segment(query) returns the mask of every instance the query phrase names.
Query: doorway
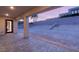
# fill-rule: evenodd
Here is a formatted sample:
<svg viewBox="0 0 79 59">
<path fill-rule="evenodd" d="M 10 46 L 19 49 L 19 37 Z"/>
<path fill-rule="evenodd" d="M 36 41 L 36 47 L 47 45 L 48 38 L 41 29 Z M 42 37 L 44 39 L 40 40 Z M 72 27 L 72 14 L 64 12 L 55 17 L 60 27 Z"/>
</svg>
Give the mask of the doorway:
<svg viewBox="0 0 79 59">
<path fill-rule="evenodd" d="M 8 20 L 8 18 L 5 22 L 5 32 L 8 33 L 13 33 L 13 20 Z"/>
</svg>

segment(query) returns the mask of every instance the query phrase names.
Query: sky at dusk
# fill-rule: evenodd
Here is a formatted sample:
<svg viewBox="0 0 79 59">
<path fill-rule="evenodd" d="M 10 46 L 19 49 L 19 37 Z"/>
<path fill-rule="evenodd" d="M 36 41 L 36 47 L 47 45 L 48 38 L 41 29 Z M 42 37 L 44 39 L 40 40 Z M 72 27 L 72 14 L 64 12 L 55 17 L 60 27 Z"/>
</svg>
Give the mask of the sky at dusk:
<svg viewBox="0 0 79 59">
<path fill-rule="evenodd" d="M 45 20 L 51 18 L 59 17 L 59 13 L 60 14 L 68 12 L 68 9 L 76 7 L 74 6 L 64 6 L 66 7 L 61 7 L 56 9 L 45 12 L 38 14 L 38 20 L 40 21 L 41 20 Z"/>
</svg>

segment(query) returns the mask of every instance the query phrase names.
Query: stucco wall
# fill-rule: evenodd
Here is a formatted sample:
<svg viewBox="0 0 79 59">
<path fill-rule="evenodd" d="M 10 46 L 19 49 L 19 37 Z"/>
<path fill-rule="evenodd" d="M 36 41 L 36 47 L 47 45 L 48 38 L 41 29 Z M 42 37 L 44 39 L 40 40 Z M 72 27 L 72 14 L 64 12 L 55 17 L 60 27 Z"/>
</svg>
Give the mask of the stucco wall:
<svg viewBox="0 0 79 59">
<path fill-rule="evenodd" d="M 5 19 L 2 17 L 0 17 L 0 35 L 3 35 L 5 32 Z"/>
<path fill-rule="evenodd" d="M 0 35 L 4 35 L 5 33 L 5 19 L 7 18 L 1 17 L 0 18 Z M 17 29 L 18 24 L 17 26 L 18 22 L 18 21 L 13 19 L 13 33 L 17 33 L 18 27 Z"/>
<path fill-rule="evenodd" d="M 18 20 L 13 20 L 13 30 L 15 31 L 12 31 L 16 34 L 18 30 Z"/>
</svg>

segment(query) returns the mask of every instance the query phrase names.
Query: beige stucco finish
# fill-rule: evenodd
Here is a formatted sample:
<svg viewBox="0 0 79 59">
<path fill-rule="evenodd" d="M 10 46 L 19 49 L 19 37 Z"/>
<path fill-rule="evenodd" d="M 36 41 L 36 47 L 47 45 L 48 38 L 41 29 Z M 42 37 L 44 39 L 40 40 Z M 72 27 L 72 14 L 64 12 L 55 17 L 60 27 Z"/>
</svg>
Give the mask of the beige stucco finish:
<svg viewBox="0 0 79 59">
<path fill-rule="evenodd" d="M 0 17 L 0 35 L 3 35 L 5 32 L 5 19 L 2 17 Z"/>
</svg>

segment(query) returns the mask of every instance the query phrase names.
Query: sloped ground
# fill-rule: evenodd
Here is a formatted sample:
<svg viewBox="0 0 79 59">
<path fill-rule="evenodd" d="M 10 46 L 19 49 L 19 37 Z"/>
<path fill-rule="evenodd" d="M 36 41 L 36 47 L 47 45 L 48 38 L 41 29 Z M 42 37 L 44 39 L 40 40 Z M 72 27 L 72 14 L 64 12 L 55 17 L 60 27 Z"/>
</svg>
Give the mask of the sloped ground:
<svg viewBox="0 0 79 59">
<path fill-rule="evenodd" d="M 53 42 L 57 42 L 55 43 L 56 49 L 54 50 L 51 48 L 51 50 L 47 48 L 43 49 L 46 51 L 49 51 L 47 50 L 51 51 L 70 51 L 68 50 L 73 51 L 79 51 L 79 45 L 78 47 L 79 43 L 79 24 L 78 20 L 79 22 L 79 17 L 78 16 L 76 17 L 64 18 L 52 20 L 50 20 L 42 22 L 38 22 L 32 25 L 31 24 L 30 31 L 33 35 L 35 39 L 36 37 L 37 41 L 39 39 L 39 40 L 43 40 L 49 42 L 50 45 L 51 41 L 53 46 L 55 44 Z M 52 25 L 56 24 L 56 23 L 60 25 L 55 27 L 51 29 L 49 29 L 53 26 Z M 43 43 L 42 46 L 44 47 Z M 37 45 L 40 43 L 36 44 Z M 55 50 L 58 49 L 60 50 Z M 40 39 L 39 37 L 40 35 Z M 38 36 L 38 39 L 37 38 Z"/>
<path fill-rule="evenodd" d="M 79 40 L 78 39 L 79 39 L 79 25 L 62 25 L 62 26 L 57 27 L 51 30 L 44 28 L 43 26 L 40 27 L 39 26 L 32 29 L 30 29 L 31 35 L 33 33 L 33 35 L 37 39 L 36 37 L 38 37 L 39 38 L 39 40 L 43 40 L 43 41 L 46 41 L 49 42 L 49 44 L 51 44 L 51 42 L 55 42 L 56 44 L 55 44 L 57 47 L 56 48 L 58 49 L 59 46 L 61 49 L 59 49 L 59 51 L 68 51 L 69 50 L 69 51 L 79 51 L 79 46 L 78 45 L 79 45 Z M 52 45 L 54 45 L 54 43 L 52 43 Z M 39 43 L 36 44 L 37 46 Z M 50 52 L 51 50 L 48 49 Z M 64 48 L 64 50 L 62 50 Z M 52 51 L 53 51 L 53 48 Z M 57 50 L 54 50 L 57 51 Z M 61 45 L 63 45 L 61 46 Z M 40 48 L 42 48 L 40 47 Z M 46 49 L 47 50 L 47 48 Z M 40 37 L 40 38 L 39 37 Z M 32 38 L 33 39 L 33 38 Z M 50 41 L 50 42 L 49 41 Z M 52 47 L 52 46 L 51 47 Z M 38 48 L 37 48 L 38 49 Z"/>
<path fill-rule="evenodd" d="M 55 38 L 44 35 L 40 35 L 32 33 L 31 36 L 31 40 L 30 38 L 31 42 L 31 45 L 33 49 L 33 51 L 51 51 L 55 52 L 60 51 L 58 52 L 63 51 L 61 52 L 65 51 L 63 52 L 70 51 L 79 51 L 79 49 L 70 43 L 68 42 L 63 42 L 62 40 L 58 40 Z"/>
</svg>

